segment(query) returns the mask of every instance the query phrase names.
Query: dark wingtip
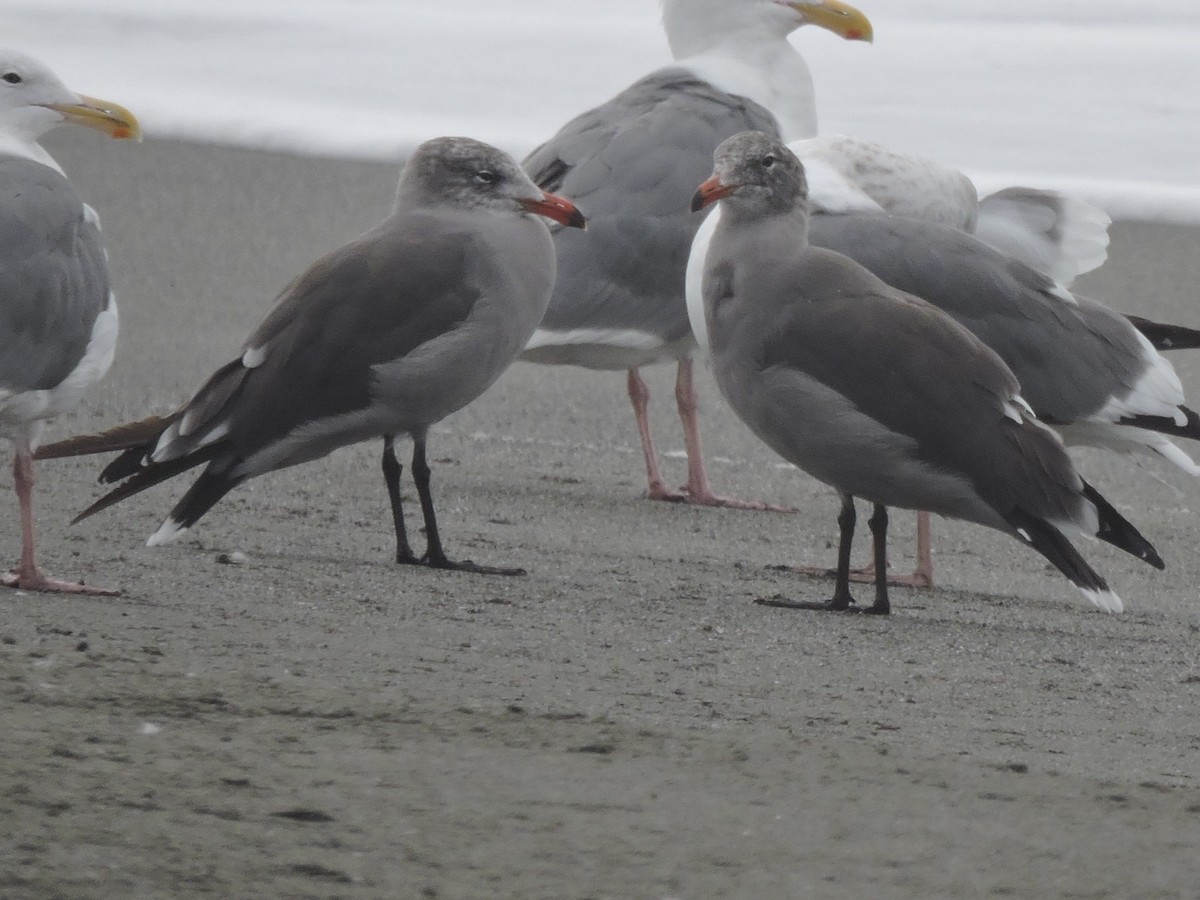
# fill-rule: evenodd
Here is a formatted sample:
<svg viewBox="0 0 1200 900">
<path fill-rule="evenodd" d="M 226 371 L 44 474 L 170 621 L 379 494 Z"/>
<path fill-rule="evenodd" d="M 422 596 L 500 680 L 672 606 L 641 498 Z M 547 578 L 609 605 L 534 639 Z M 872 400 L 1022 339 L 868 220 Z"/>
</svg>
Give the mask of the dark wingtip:
<svg viewBox="0 0 1200 900">
<path fill-rule="evenodd" d="M 1160 323 L 1137 316 L 1128 314 L 1124 317 L 1153 344 L 1157 350 L 1176 350 L 1200 348 L 1200 330 L 1166 323 Z"/>
<path fill-rule="evenodd" d="M 1085 592 L 1109 592 L 1107 582 L 1088 564 L 1071 543 L 1057 528 L 1045 520 L 1019 507 L 1007 512 L 1004 517 L 1022 541 L 1040 553 L 1073 584 Z"/>
<path fill-rule="evenodd" d="M 1185 417 L 1185 423 L 1181 426 L 1172 417 L 1148 415 L 1127 416 L 1120 419 L 1117 424 L 1140 428 L 1166 435 L 1196 440 L 1200 440 L 1200 415 L 1188 407 L 1181 405 L 1175 408 Z"/>
<path fill-rule="evenodd" d="M 160 463 L 152 463 L 120 476 L 125 479 L 122 483 L 89 506 L 75 517 L 70 524 L 75 524 L 115 504 L 211 459 L 219 450 L 222 445 L 218 444 L 208 445 L 187 456 Z M 118 461 L 126 458 L 118 456 Z"/>
<path fill-rule="evenodd" d="M 1153 545 L 1091 485 L 1084 481 L 1084 496 L 1096 507 L 1099 518 L 1099 529 L 1096 534 L 1099 539 L 1111 544 L 1160 570 L 1165 569 L 1165 563 Z"/>
</svg>

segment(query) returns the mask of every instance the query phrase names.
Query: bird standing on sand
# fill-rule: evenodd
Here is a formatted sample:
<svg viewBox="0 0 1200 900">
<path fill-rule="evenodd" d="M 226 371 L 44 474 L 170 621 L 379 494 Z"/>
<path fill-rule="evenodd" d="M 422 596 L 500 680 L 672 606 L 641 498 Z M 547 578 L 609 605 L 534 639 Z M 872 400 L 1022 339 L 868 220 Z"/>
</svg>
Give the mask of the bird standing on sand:
<svg viewBox="0 0 1200 900">
<path fill-rule="evenodd" d="M 189 528 L 229 491 L 248 478 L 322 457 L 338 447 L 381 436 L 385 439 L 382 466 L 392 508 L 397 562 L 494 574 L 522 574 L 522 570 L 450 561 L 442 549 L 431 495 L 426 443 L 430 427 L 481 395 L 513 361 L 542 317 L 555 277 L 554 251 L 543 215 L 566 226 L 583 228 L 584 218 L 570 202 L 538 189 L 506 153 L 469 138 L 447 137 L 424 142 L 413 154 L 400 175 L 393 214 L 373 230 L 317 261 L 289 285 L 244 345 L 240 355 L 213 374 L 184 406 L 165 419 L 153 418 L 43 448 L 44 456 L 124 450 L 104 469 L 100 480 L 121 485 L 80 514 L 79 519 L 198 465 L 206 467 L 148 543 L 162 544 Z M 414 439 L 412 468 L 426 527 L 427 551 L 418 558 L 409 546 L 402 509 L 394 438 L 405 433 Z"/>
<path fill-rule="evenodd" d="M 110 289 L 107 259 L 95 212 L 85 204 L 50 154 L 36 142 L 48 130 L 66 122 L 98 130 L 115 138 L 140 139 L 140 127 L 130 112 L 115 104 L 74 93 L 45 65 L 22 52 L 0 47 L 0 433 L 14 444 L 14 484 L 20 510 L 23 554 L 17 567 L 0 578 L 5 586 L 37 591 L 108 594 L 114 591 L 50 577 L 38 566 L 35 549 L 33 454 L 46 421 L 75 407 L 86 391 L 104 376 L 113 362 L 118 330 L 117 305 Z"/>
<path fill-rule="evenodd" d="M 558 230 L 555 235 L 559 274 L 546 316 L 521 357 L 527 361 L 627 371 L 627 386 L 637 421 L 645 461 L 649 498 L 733 507 L 764 507 L 715 496 L 709 483 L 700 441 L 691 355 L 697 346 L 688 326 L 684 296 L 684 269 L 699 219 L 686 215 L 686 199 L 710 169 L 712 152 L 723 139 L 745 130 L 780 131 L 792 138 L 816 134 L 815 90 L 805 61 L 787 39 L 790 32 L 810 23 L 850 40 L 871 40 L 871 25 L 862 12 L 834 0 L 663 0 L 663 23 L 676 63 L 649 74 L 604 104 L 577 116 L 525 160 L 524 166 L 540 187 L 573 196 L 589 213 L 589 234 L 585 237 Z M 682 494 L 668 487 L 660 471 L 647 416 L 649 392 L 637 368 L 661 362 L 677 362 L 676 398 L 688 456 L 688 483 Z"/>
<path fill-rule="evenodd" d="M 974 335 L 928 303 L 892 288 L 846 257 L 808 244 L 807 188 L 801 163 L 786 146 L 766 135 L 748 132 L 724 142 L 715 155 L 715 172 L 698 190 L 692 204 L 696 211 L 721 200 L 723 211 L 705 258 L 702 290 L 705 321 L 717 384 L 735 411 L 773 450 L 842 494 L 837 580 L 833 599 L 819 608 L 849 610 L 849 553 L 855 523 L 854 496 L 873 502 L 876 571 L 874 613 L 889 613 L 886 570 L 887 506 L 923 509 L 1002 530 L 1044 554 L 1096 607 L 1120 612 L 1121 600 L 1070 544 L 1062 529 L 1091 533 L 1161 569 L 1163 564 L 1153 547 L 1077 474 L 1058 436 L 1032 416 L 1008 367 Z"/>
<path fill-rule="evenodd" d="M 1149 451 L 1195 476 L 1200 469 L 1170 437 L 1200 438 L 1200 417 L 1185 405 L 1183 386 L 1172 365 L 1159 352 L 1155 340 L 1179 347 L 1195 346 L 1200 333 L 1184 327 L 1131 319 L 1072 291 L 1043 272 L 965 232 L 963 221 L 951 228 L 940 215 L 918 219 L 914 194 L 886 212 L 872 201 L 856 203 L 850 184 L 837 201 L 831 200 L 830 179 L 823 167 L 830 154 L 818 154 L 812 166 L 805 154 L 817 141 L 803 141 L 789 145 L 804 161 L 810 191 L 808 243 L 846 255 L 893 287 L 930 302 L 969 330 L 996 352 L 1018 378 L 1023 396 L 1041 422 L 1053 426 L 1068 444 L 1093 445 L 1123 452 Z M 720 208 L 705 220 L 694 242 L 687 283 L 689 317 L 700 342 L 706 343 L 702 295 L 699 284 L 709 241 L 722 216 Z M 917 569 L 910 578 L 890 576 L 891 581 L 925 586 L 933 581 L 928 516 L 919 514 Z M 1076 239 L 1057 251 L 1055 269 L 1077 267 L 1096 260 L 1097 244 L 1087 240 L 1087 230 L 1080 225 Z M 893 190 L 893 200 L 909 181 L 932 185 L 929 171 L 920 171 L 921 178 L 901 177 Z M 846 181 L 871 175 L 870 159 L 860 158 Z M 937 208 L 939 192 L 926 190 L 920 194 L 926 213 Z M 904 158 L 893 154 L 883 159 L 902 176 Z M 841 138 L 832 147 L 843 161 L 847 139 Z M 875 182 L 889 185 L 887 172 L 880 171 Z M 1069 209 L 1081 204 L 1058 198 Z M 874 154 L 887 151 L 871 145 Z"/>
</svg>

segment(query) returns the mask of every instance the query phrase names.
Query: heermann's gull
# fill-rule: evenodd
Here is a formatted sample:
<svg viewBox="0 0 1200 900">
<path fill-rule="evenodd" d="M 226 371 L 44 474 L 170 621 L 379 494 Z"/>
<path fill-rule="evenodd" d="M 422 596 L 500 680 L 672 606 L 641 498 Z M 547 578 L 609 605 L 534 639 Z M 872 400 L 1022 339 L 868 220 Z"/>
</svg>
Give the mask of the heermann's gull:
<svg viewBox="0 0 1200 900">
<path fill-rule="evenodd" d="M 516 357 L 543 315 L 555 274 L 554 249 L 542 215 L 568 226 L 583 227 L 583 217 L 570 202 L 538 189 L 506 153 L 469 138 L 439 138 L 420 145 L 401 172 L 393 214 L 373 230 L 321 259 L 290 284 L 244 345 L 240 355 L 213 374 L 186 405 L 169 417 L 120 426 L 104 435 L 74 439 L 43 449 L 44 456 L 124 450 L 102 473 L 102 481 L 124 483 L 82 513 L 81 518 L 197 465 L 207 466 L 148 543 L 164 543 L 191 526 L 230 490 L 248 478 L 322 457 L 336 448 L 379 436 L 384 438 L 383 471 L 392 507 L 399 563 L 500 574 L 523 572 L 449 560 L 443 551 L 435 518 L 425 446 L 429 428 L 485 392 Z M 426 526 L 427 551 L 418 558 L 407 543 L 393 440 L 404 433 L 414 438 L 412 469 Z"/>
<path fill-rule="evenodd" d="M 954 317 L 996 351 L 1018 377 L 1024 397 L 1041 420 L 1057 428 L 1068 443 L 1093 445 L 1121 451 L 1142 450 L 1154 452 L 1192 474 L 1200 474 L 1192 460 L 1168 439 L 1168 435 L 1200 439 L 1200 418 L 1184 404 L 1183 388 L 1172 366 L 1139 329 L 1157 328 L 1183 346 L 1194 331 L 1150 322 L 1133 325 L 1127 318 L 1088 298 L 1076 296 L 1046 275 L 958 229 L 941 225 L 935 213 L 928 222 L 876 212 L 859 212 L 848 198 L 839 214 L 812 215 L 809 242 L 845 254 L 894 287 L 927 300 Z M 699 230 L 689 265 L 688 286 L 689 316 L 703 344 L 704 326 L 699 280 L 708 241 L 722 213 L 719 209 Z M 927 584 L 933 579 L 927 519 L 922 517 L 918 528 L 917 571 L 904 583 Z M 822 201 L 823 209 L 839 208 L 837 202 Z"/>
<path fill-rule="evenodd" d="M 644 451 L 650 497 L 720 505 L 759 506 L 716 498 L 708 482 L 697 426 L 691 357 L 696 345 L 688 327 L 682 282 L 690 243 L 699 222 L 683 208 L 695 185 L 710 169 L 712 151 L 724 138 L 747 129 L 776 130 L 798 138 L 816 133 L 812 81 L 805 63 L 786 36 L 804 24 L 815 24 L 850 39 L 871 40 L 870 24 L 860 12 L 831 0 L 780 3 L 775 0 L 663 0 L 664 25 L 676 63 L 646 76 L 605 104 L 576 117 L 526 159 L 525 166 L 540 187 L 567 192 L 589 212 L 589 232 L 584 239 L 559 229 L 554 236 L 560 271 L 547 314 L 521 358 L 535 362 L 628 370 L 628 384 Z M 646 414 L 648 392 L 637 367 L 668 361 L 678 362 L 676 394 L 688 455 L 688 479 L 685 493 L 671 491 L 660 474 Z"/>
<path fill-rule="evenodd" d="M 64 122 L 97 129 L 115 138 L 139 138 L 140 130 L 135 118 L 121 106 L 71 92 L 44 64 L 18 51 L 0 47 L 0 433 L 14 444 L 14 481 L 20 512 L 23 547 L 19 565 L 0 579 L 7 586 L 31 590 L 103 594 L 116 592 L 48 577 L 36 563 L 33 500 L 34 478 L 32 456 L 46 421 L 75 407 L 85 391 L 103 377 L 113 361 L 118 328 L 117 306 L 110 290 L 106 257 L 95 212 L 84 203 L 51 156 L 36 142 L 45 132 Z"/>
<path fill-rule="evenodd" d="M 828 609 L 849 609 L 849 553 L 854 524 L 854 496 L 876 504 L 871 526 L 876 546 L 875 614 L 889 612 L 885 566 L 887 506 L 929 510 L 1001 530 L 1038 550 L 1099 608 L 1120 612 L 1122 602 L 1061 533 L 1065 527 L 1093 534 L 1160 568 L 1163 563 L 1149 543 L 1077 474 L 1058 436 L 1032 416 L 1007 365 L 974 335 L 932 305 L 890 287 L 845 256 L 809 245 L 806 183 L 800 162 L 790 150 L 767 135 L 752 133 L 732 137 L 717 150 L 714 175 L 700 187 L 692 203 L 695 210 L 722 199 L 724 211 L 708 249 L 703 278 L 703 306 L 717 383 L 735 411 L 766 443 L 791 462 L 838 490 L 843 499 L 837 585 Z"/>
</svg>

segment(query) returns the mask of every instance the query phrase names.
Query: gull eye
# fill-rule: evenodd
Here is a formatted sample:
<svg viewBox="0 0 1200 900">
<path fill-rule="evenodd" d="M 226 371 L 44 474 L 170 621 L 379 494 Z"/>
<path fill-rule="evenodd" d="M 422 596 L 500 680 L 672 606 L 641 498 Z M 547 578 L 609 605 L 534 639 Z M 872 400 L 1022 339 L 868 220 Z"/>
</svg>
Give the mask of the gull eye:
<svg viewBox="0 0 1200 900">
<path fill-rule="evenodd" d="M 4 81 L 10 84 L 20 84 L 23 80 L 21 75 L 12 71 L 6 73 L 2 76 Z"/>
<path fill-rule="evenodd" d="M 496 183 L 499 178 L 495 172 L 488 170 L 481 170 L 475 173 L 475 180 L 482 184 L 490 185 Z"/>
</svg>

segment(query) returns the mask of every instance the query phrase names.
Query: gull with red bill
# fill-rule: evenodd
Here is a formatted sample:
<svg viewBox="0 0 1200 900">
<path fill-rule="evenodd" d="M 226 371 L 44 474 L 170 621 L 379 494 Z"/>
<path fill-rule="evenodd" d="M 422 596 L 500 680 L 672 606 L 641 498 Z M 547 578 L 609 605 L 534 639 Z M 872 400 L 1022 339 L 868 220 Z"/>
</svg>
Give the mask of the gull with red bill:
<svg viewBox="0 0 1200 900">
<path fill-rule="evenodd" d="M 762 133 L 745 133 L 725 141 L 717 151 L 713 175 L 696 191 L 691 207 L 697 212 L 719 201 L 723 211 L 703 258 L 702 311 L 716 382 L 736 413 L 773 450 L 842 495 L 836 590 L 829 603 L 773 603 L 802 608 L 851 610 L 849 562 L 857 496 L 875 505 L 870 525 L 875 541 L 875 602 L 866 611 L 882 615 L 890 612 L 886 568 L 887 506 L 926 510 L 1000 530 L 1042 554 L 1098 608 L 1119 613 L 1123 602 L 1071 544 L 1066 534 L 1080 532 L 1100 538 L 1160 569 L 1164 563 L 1151 544 L 1078 474 L 1058 435 L 1034 416 L 1010 367 L 977 336 L 932 304 L 890 286 L 846 256 L 810 244 L 809 192 L 802 164 L 785 145 Z"/>
<path fill-rule="evenodd" d="M 101 473 L 101 481 L 119 486 L 79 515 L 80 519 L 198 465 L 204 470 L 147 543 L 163 544 L 192 526 L 230 490 L 249 478 L 320 458 L 336 448 L 382 436 L 382 468 L 392 508 L 397 562 L 493 574 L 523 574 L 523 570 L 449 560 L 443 550 L 434 512 L 426 450 L 429 428 L 481 395 L 515 359 L 545 312 L 555 274 L 555 256 L 544 216 L 565 227 L 584 228 L 584 218 L 571 202 L 537 188 L 511 157 L 496 148 L 468 138 L 446 137 L 425 142 L 414 152 L 400 175 L 393 214 L 370 232 L 318 260 L 287 287 L 233 360 L 214 373 L 185 405 L 165 418 L 154 417 L 45 447 L 40 455 L 59 456 L 121 451 Z M 401 505 L 398 464 L 393 443 L 402 434 L 413 438 L 412 470 L 425 523 L 427 550 L 419 557 L 410 548 Z"/>
</svg>

